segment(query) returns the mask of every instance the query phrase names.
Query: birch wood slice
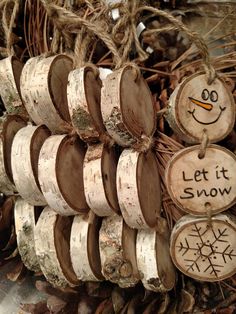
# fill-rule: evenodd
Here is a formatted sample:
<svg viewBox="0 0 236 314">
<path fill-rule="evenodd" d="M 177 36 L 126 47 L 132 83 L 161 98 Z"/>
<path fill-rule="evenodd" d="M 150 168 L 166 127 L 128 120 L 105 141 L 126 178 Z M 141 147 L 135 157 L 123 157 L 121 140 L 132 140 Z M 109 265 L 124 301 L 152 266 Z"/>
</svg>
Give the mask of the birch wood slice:
<svg viewBox="0 0 236 314">
<path fill-rule="evenodd" d="M 47 280 L 54 286 L 64 288 L 67 286 L 77 286 L 79 283 L 72 267 L 70 256 L 70 235 L 73 218 L 60 216 L 49 207 L 45 207 L 40 216 L 36 225 L 35 232 L 35 244 L 36 254 L 42 271 Z"/>
<path fill-rule="evenodd" d="M 14 56 L 9 57 L 1 60 L 0 63 L 0 94 L 3 102 L 5 106 L 6 110 L 9 114 L 15 114 L 28 115 L 26 110 L 23 104 L 21 99 L 20 88 L 20 77 L 23 67 L 23 63 Z"/>
<path fill-rule="evenodd" d="M 105 133 L 105 128 L 103 124 L 100 105 L 101 99 L 101 94 L 102 82 L 99 76 L 99 69 L 92 65 L 87 65 L 85 67 L 71 71 L 68 80 L 67 93 L 69 109 L 70 114 L 73 126 L 76 128 L 77 132 L 82 139 L 87 142 L 96 141 L 98 140 L 100 135 Z"/>
<path fill-rule="evenodd" d="M 0 118 L 0 130 L 1 134 L 0 141 L 0 191 L 7 195 L 15 194 L 16 190 L 13 180 L 11 160 L 11 154 L 13 138 L 18 131 L 26 125 L 26 120 L 21 117 L 17 115 L 11 115 Z"/>
<path fill-rule="evenodd" d="M 126 66 L 119 70 L 118 70 L 107 76 L 103 83 L 101 95 L 101 110 L 104 124 L 110 136 L 120 145 L 124 147 L 127 147 L 133 144 L 138 140 L 141 140 L 142 136 L 152 137 L 156 126 L 156 122 L 154 108 L 151 93 L 145 81 L 141 76 L 137 76 L 135 69 L 130 66 Z"/>
<path fill-rule="evenodd" d="M 35 250 L 35 243 L 34 238 L 35 226 L 41 210 L 41 208 L 28 204 L 25 200 L 18 198 L 15 204 L 14 213 L 15 229 L 17 237 L 17 245 L 21 259 L 25 266 L 30 270 L 36 272 L 40 272 L 41 270 L 37 258 Z"/>
<path fill-rule="evenodd" d="M 101 273 L 101 263 L 99 249 L 99 230 L 101 226 L 101 218 L 95 216 L 92 223 L 90 223 L 87 216 L 78 215 L 74 217 L 71 232 L 70 248 L 70 252 L 72 263 L 73 268 L 79 280 L 86 281 L 100 281 L 104 279 Z"/>
<path fill-rule="evenodd" d="M 37 125 L 44 124 L 54 133 L 65 133 L 71 128 L 70 123 L 70 119 L 66 93 L 67 83 L 69 73 L 72 69 L 72 60 L 68 57 L 64 55 L 58 55 L 45 58 L 41 56 L 32 58 L 28 60 L 23 69 L 20 82 L 22 97 L 26 108 L 30 116 Z"/>
<path fill-rule="evenodd" d="M 183 216 L 177 223 L 172 231 L 171 240 L 171 247 L 170 247 L 172 259 L 177 268 L 183 273 L 188 276 L 198 280 L 215 282 L 223 280 L 232 276 L 236 273 L 236 226 L 235 217 L 224 214 L 219 214 L 211 218 L 211 226 L 209 226 L 209 220 L 205 217 L 198 218 L 189 215 Z"/>
<path fill-rule="evenodd" d="M 136 240 L 136 233 L 137 231 L 128 227 L 120 216 L 113 214 L 115 215 L 103 218 L 102 225 L 100 230 L 99 239 L 99 245 L 102 267 L 102 273 L 106 279 L 112 282 L 118 284 L 122 288 L 126 288 L 134 286 L 137 284 L 140 278 L 139 277 L 137 266 L 135 250 Z"/>
<path fill-rule="evenodd" d="M 166 168 L 166 182 L 169 194 L 175 204 L 187 213 L 200 216 L 205 215 L 209 212 L 213 214 L 219 213 L 231 207 L 236 201 L 236 156 L 230 151 L 222 147 L 212 144 L 206 148 L 205 158 L 199 159 L 199 146 L 193 146 L 182 150 L 173 156 Z"/>
<path fill-rule="evenodd" d="M 84 182 L 85 194 L 87 202 L 90 208 L 96 215 L 101 216 L 107 216 L 111 215 L 115 212 L 119 212 L 119 207 L 117 195 L 116 184 L 116 170 L 118 159 L 118 155 L 114 147 L 109 148 L 103 144 L 98 144 L 89 146 L 85 156 L 84 165 Z"/>
<path fill-rule="evenodd" d="M 165 292 L 170 290 L 174 287 L 176 279 L 175 269 L 171 260 L 169 249 L 169 232 L 167 228 L 165 228 L 162 233 L 159 233 L 154 230 L 138 230 L 136 245 L 137 263 L 140 275 L 142 282 L 144 286 L 147 290 L 151 290 L 157 292 Z"/>
<path fill-rule="evenodd" d="M 48 204 L 52 208 L 58 213 L 65 216 L 74 215 L 80 213 L 84 213 L 88 211 L 88 205 L 87 205 L 84 193 L 83 174 L 83 165 L 85 153 L 85 147 L 83 142 L 78 138 L 71 137 L 66 135 L 53 135 L 46 140 L 40 152 L 39 163 L 39 180 L 42 192 Z"/>
<path fill-rule="evenodd" d="M 42 146 L 46 139 L 50 136 L 50 132 L 46 126 L 36 126 L 28 125 L 17 132 L 14 138 L 12 146 L 11 159 L 12 168 L 13 176 L 16 187 L 22 198 L 26 200 L 29 204 L 34 205 L 46 205 L 46 201 L 41 191 L 38 179 L 38 163 L 40 150 Z"/>
<path fill-rule="evenodd" d="M 235 120 L 235 103 L 231 92 L 228 88 L 226 83 L 220 78 L 216 78 L 210 86 L 207 82 L 207 74 L 197 73 L 186 79 L 179 85 L 171 96 L 169 102 L 169 111 L 166 118 L 174 131 L 184 140 L 189 143 L 201 143 L 203 132 L 206 131 L 209 138 L 210 142 L 218 142 L 227 136 L 233 128 Z"/>
<path fill-rule="evenodd" d="M 117 189 L 120 208 L 125 222 L 132 228 L 143 229 L 153 227 L 155 226 L 161 210 L 161 194 L 159 173 L 158 171 L 156 155 L 151 151 L 144 153 L 139 153 L 131 149 L 125 149 L 122 153 L 118 162 L 117 171 Z"/>
</svg>

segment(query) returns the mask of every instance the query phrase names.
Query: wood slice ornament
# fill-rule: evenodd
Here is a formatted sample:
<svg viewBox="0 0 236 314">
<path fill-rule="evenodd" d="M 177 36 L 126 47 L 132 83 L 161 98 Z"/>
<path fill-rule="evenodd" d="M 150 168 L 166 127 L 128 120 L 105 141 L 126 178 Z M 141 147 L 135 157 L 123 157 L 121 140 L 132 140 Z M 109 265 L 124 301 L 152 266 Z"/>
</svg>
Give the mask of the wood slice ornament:
<svg viewBox="0 0 236 314">
<path fill-rule="evenodd" d="M 107 216 L 111 215 L 115 212 L 119 212 L 119 207 L 117 195 L 116 184 L 116 171 L 118 159 L 118 155 L 116 150 L 113 145 L 113 147 L 109 147 L 103 144 L 98 144 L 89 146 L 85 156 L 83 173 L 84 177 L 84 182 L 85 196 L 88 204 L 90 208 L 96 215 L 101 216 Z"/>
<path fill-rule="evenodd" d="M 26 120 L 21 117 L 17 115 L 11 115 L 7 116 L 1 117 L 0 122 L 0 134 L 1 132 L 0 141 L 0 191 L 7 195 L 15 194 L 16 190 L 13 180 L 11 160 L 11 154 L 13 139 L 16 133 L 27 124 Z"/>
<path fill-rule="evenodd" d="M 49 207 L 45 207 L 40 216 L 36 225 L 35 232 L 35 244 L 36 254 L 42 271 L 47 280 L 54 286 L 64 288 L 67 286 L 75 286 L 79 284 L 77 277 L 73 270 L 70 255 L 70 235 L 73 217 L 64 217 L 59 215 Z"/>
<path fill-rule="evenodd" d="M 25 200 L 18 198 L 15 204 L 14 213 L 15 229 L 17 237 L 17 245 L 21 259 L 25 266 L 30 270 L 36 272 L 40 272 L 41 270 L 37 258 L 35 250 L 35 243 L 34 238 L 35 226 L 38 218 L 40 214 L 41 208 L 28 204 Z"/>
<path fill-rule="evenodd" d="M 13 177 L 17 190 L 20 194 L 29 204 L 34 205 L 46 205 L 46 201 L 41 191 L 38 179 L 38 163 L 40 150 L 42 146 L 46 139 L 50 136 L 50 132 L 46 126 L 36 126 L 28 125 L 18 131 L 14 138 L 12 145 L 11 160 Z"/>
<path fill-rule="evenodd" d="M 71 59 L 64 55 L 54 55 L 56 56 L 46 57 L 40 56 L 29 59 L 23 69 L 20 82 L 22 97 L 26 108 L 30 116 L 37 125 L 44 124 L 54 133 L 65 133 L 71 130 L 70 121 L 69 108 L 68 110 L 66 87 L 67 89 L 67 82 L 69 73 L 72 69 L 73 64 Z"/>
<path fill-rule="evenodd" d="M 186 212 L 195 215 L 203 216 L 209 214 L 217 214 L 229 208 L 236 203 L 236 155 L 224 148 L 217 145 L 211 144 L 206 149 L 204 158 L 199 158 L 199 146 L 194 146 L 181 150 L 173 156 L 166 168 L 166 183 L 169 194 L 175 204 Z"/>
<path fill-rule="evenodd" d="M 102 273 L 106 279 L 112 282 L 118 284 L 122 288 L 126 288 L 134 286 L 137 284 L 140 278 L 139 278 L 137 266 L 135 249 L 136 241 L 136 235 L 137 231 L 128 227 L 120 216 L 113 214 L 115 215 L 103 218 L 102 224 L 99 235 L 99 245 L 102 267 Z"/>
<path fill-rule="evenodd" d="M 79 280 L 84 281 L 100 281 L 104 279 L 101 273 L 101 263 L 99 249 L 99 230 L 101 226 L 101 218 L 94 216 L 92 223 L 89 220 L 89 216 L 80 215 L 76 215 L 73 220 L 71 232 L 70 243 L 70 254 L 73 268 Z"/>
<path fill-rule="evenodd" d="M 104 124 L 110 136 L 121 146 L 128 147 L 138 141 L 141 141 L 145 138 L 151 138 L 155 130 L 156 124 L 156 120 L 152 97 L 151 93 L 145 81 L 134 66 L 127 65 L 107 76 L 103 83 L 101 94 L 101 110 Z"/>
<path fill-rule="evenodd" d="M 117 169 L 117 190 L 119 203 L 122 214 L 125 221 L 131 228 L 143 229 L 156 227 L 157 217 L 159 217 L 161 209 L 161 194 L 160 181 L 156 157 L 153 151 L 149 151 L 146 153 L 141 153 L 137 152 L 132 149 L 125 149 L 122 153 L 119 159 Z"/>
<path fill-rule="evenodd" d="M 100 135 L 105 133 L 105 128 L 103 124 L 100 105 L 101 99 L 101 94 L 102 82 L 99 76 L 99 69 L 92 65 L 88 65 L 81 68 L 71 71 L 68 78 L 67 94 L 69 110 L 72 123 L 80 137 L 87 142 L 94 142 L 98 141 Z"/>
<path fill-rule="evenodd" d="M 22 102 L 20 91 L 20 78 L 23 67 L 23 63 L 14 56 L 10 56 L 0 61 L 0 94 L 3 102 L 6 109 L 7 113 L 12 114 L 19 114 L 27 116 L 27 112 Z"/>
<path fill-rule="evenodd" d="M 53 135 L 46 140 L 40 152 L 39 161 L 39 180 L 42 192 L 48 204 L 52 208 L 58 213 L 65 216 L 74 215 L 80 213 L 84 213 L 88 211 L 88 205 L 87 205 L 84 193 L 83 174 L 83 165 L 86 147 L 83 142 L 77 137 L 72 137 L 65 135 Z"/>
<path fill-rule="evenodd" d="M 232 276 L 236 273 L 236 224 L 235 217 L 231 216 L 228 214 L 220 214 L 212 217 L 210 223 L 207 217 L 197 218 L 189 215 L 183 216 L 177 223 L 172 231 L 170 249 L 173 262 L 180 271 L 186 275 L 195 279 L 205 281 L 211 281 L 211 282 L 223 280 Z"/>
<path fill-rule="evenodd" d="M 223 139 L 232 131 L 235 120 L 235 103 L 231 92 L 223 79 L 218 77 L 209 85 L 207 75 L 202 73 L 197 73 L 185 79 L 174 91 L 169 100 L 169 109 L 166 117 L 172 129 L 185 141 L 189 143 L 200 143 L 202 140 L 203 132 L 207 133 L 210 142 L 217 142 Z"/>
<path fill-rule="evenodd" d="M 163 218 L 161 228 L 158 228 L 158 233 L 155 229 L 143 230 L 139 230 L 137 235 L 136 248 L 137 264 L 141 279 L 144 286 L 147 290 L 151 290 L 157 292 L 165 292 L 170 290 L 174 287 L 176 279 L 175 269 L 171 260 L 169 249 L 169 233 L 166 222 Z"/>
</svg>

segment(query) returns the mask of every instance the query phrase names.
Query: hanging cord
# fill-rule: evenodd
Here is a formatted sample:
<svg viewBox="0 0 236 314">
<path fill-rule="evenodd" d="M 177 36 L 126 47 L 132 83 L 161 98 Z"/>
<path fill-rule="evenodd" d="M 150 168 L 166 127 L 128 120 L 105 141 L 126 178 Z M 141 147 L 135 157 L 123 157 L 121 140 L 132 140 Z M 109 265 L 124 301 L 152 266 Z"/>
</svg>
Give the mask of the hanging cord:
<svg viewBox="0 0 236 314">
<path fill-rule="evenodd" d="M 165 11 L 160 10 L 149 6 L 145 6 L 138 8 L 135 13 L 135 15 L 143 11 L 147 11 L 151 12 L 156 15 L 163 17 L 170 21 L 170 23 L 174 25 L 178 30 L 183 32 L 189 37 L 192 42 L 194 42 L 198 49 L 201 54 L 203 63 L 204 69 L 208 78 L 208 84 L 212 84 L 216 77 L 216 72 L 210 61 L 210 57 L 209 53 L 208 48 L 203 38 L 196 32 L 192 31 L 185 25 L 180 21 L 170 14 Z"/>
<path fill-rule="evenodd" d="M 200 143 L 199 153 L 198 155 L 199 159 L 203 159 L 204 158 L 206 153 L 206 149 L 208 145 L 209 140 L 206 129 L 203 130 L 203 135 L 201 145 Z"/>
<path fill-rule="evenodd" d="M 65 29 L 68 31 L 76 33 L 80 30 L 81 26 L 85 26 L 87 30 L 91 31 L 95 35 L 104 42 L 107 47 L 111 51 L 114 56 L 114 61 L 117 66 L 120 67 L 122 63 L 121 55 L 119 54 L 116 46 L 108 33 L 101 28 L 98 23 L 93 22 L 93 23 L 81 17 L 80 17 L 66 9 L 54 4 L 44 0 L 41 0 L 50 18 L 52 18 L 59 29 Z"/>
<path fill-rule="evenodd" d="M 2 2 L 0 6 L 4 4 L 2 3 L 5 3 L 4 10 L 3 8 L 2 25 L 4 30 L 6 43 L 7 52 L 9 56 L 15 54 L 13 46 L 12 36 L 12 32 L 17 15 L 19 11 L 20 1 L 21 0 L 14 0 L 16 1 L 9 0 L 5 2 Z M 11 13 L 10 19 L 8 22 L 9 17 L 8 8 L 9 4 L 13 2 L 15 4 Z"/>
</svg>

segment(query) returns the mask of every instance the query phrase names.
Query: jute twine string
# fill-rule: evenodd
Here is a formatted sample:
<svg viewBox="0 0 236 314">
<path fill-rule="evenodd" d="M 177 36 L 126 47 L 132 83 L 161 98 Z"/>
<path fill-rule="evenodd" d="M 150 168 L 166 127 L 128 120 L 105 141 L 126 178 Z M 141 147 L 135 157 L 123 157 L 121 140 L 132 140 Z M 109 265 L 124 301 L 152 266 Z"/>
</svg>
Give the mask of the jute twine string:
<svg viewBox="0 0 236 314">
<path fill-rule="evenodd" d="M 198 33 L 190 30 L 180 21 L 170 14 L 164 11 L 148 6 L 142 6 L 136 10 L 136 14 L 143 11 L 149 11 L 156 15 L 163 17 L 170 21 L 179 31 L 183 31 L 197 47 L 198 48 L 200 53 L 201 53 L 203 64 L 206 74 L 208 78 L 208 84 L 212 84 L 214 80 L 216 77 L 216 72 L 214 68 L 211 64 L 210 61 L 210 57 L 209 53 L 208 48 L 205 42 L 200 36 Z"/>
<path fill-rule="evenodd" d="M 206 149 L 208 145 L 209 139 L 206 131 L 204 128 L 203 132 L 202 141 L 199 148 L 199 152 L 198 156 L 201 160 L 202 159 L 204 158 L 206 153 Z"/>
<path fill-rule="evenodd" d="M 12 32 L 17 15 L 19 10 L 20 0 L 14 0 L 16 1 L 9 0 L 7 1 L 5 1 L 1 2 L 0 7 L 4 5 L 5 4 L 3 12 L 2 20 L 2 24 L 4 31 L 5 35 L 7 52 L 9 56 L 12 55 L 14 55 L 14 51 L 12 39 Z M 11 3 L 13 3 L 14 4 L 10 19 L 9 21 L 9 17 L 8 8 Z"/>
<path fill-rule="evenodd" d="M 95 35 L 104 42 L 107 47 L 112 53 L 114 56 L 114 61 L 117 67 L 120 67 L 122 63 L 122 59 L 118 51 L 116 46 L 108 33 L 101 28 L 97 23 L 93 23 L 81 17 L 80 17 L 66 9 L 52 3 L 45 1 L 41 0 L 44 5 L 46 10 L 48 14 L 54 21 L 54 22 L 59 29 L 66 29 L 66 31 L 77 33 L 81 30 L 81 26 L 85 26 L 87 30 L 91 31 Z"/>
</svg>

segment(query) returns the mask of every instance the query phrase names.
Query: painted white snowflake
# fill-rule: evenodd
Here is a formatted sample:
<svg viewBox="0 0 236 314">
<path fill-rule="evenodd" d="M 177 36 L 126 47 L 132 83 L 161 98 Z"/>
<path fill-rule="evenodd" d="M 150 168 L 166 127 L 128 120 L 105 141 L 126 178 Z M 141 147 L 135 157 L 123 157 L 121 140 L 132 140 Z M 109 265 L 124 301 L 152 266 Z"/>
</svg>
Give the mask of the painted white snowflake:
<svg viewBox="0 0 236 314">
<path fill-rule="evenodd" d="M 213 221 L 212 228 L 208 227 L 206 221 L 199 221 L 187 226 L 181 230 L 176 239 L 175 244 L 175 262 L 177 263 L 177 267 L 187 275 L 197 279 L 203 280 L 216 281 L 229 276 L 236 271 L 236 233 L 235 229 L 224 221 Z"/>
</svg>

